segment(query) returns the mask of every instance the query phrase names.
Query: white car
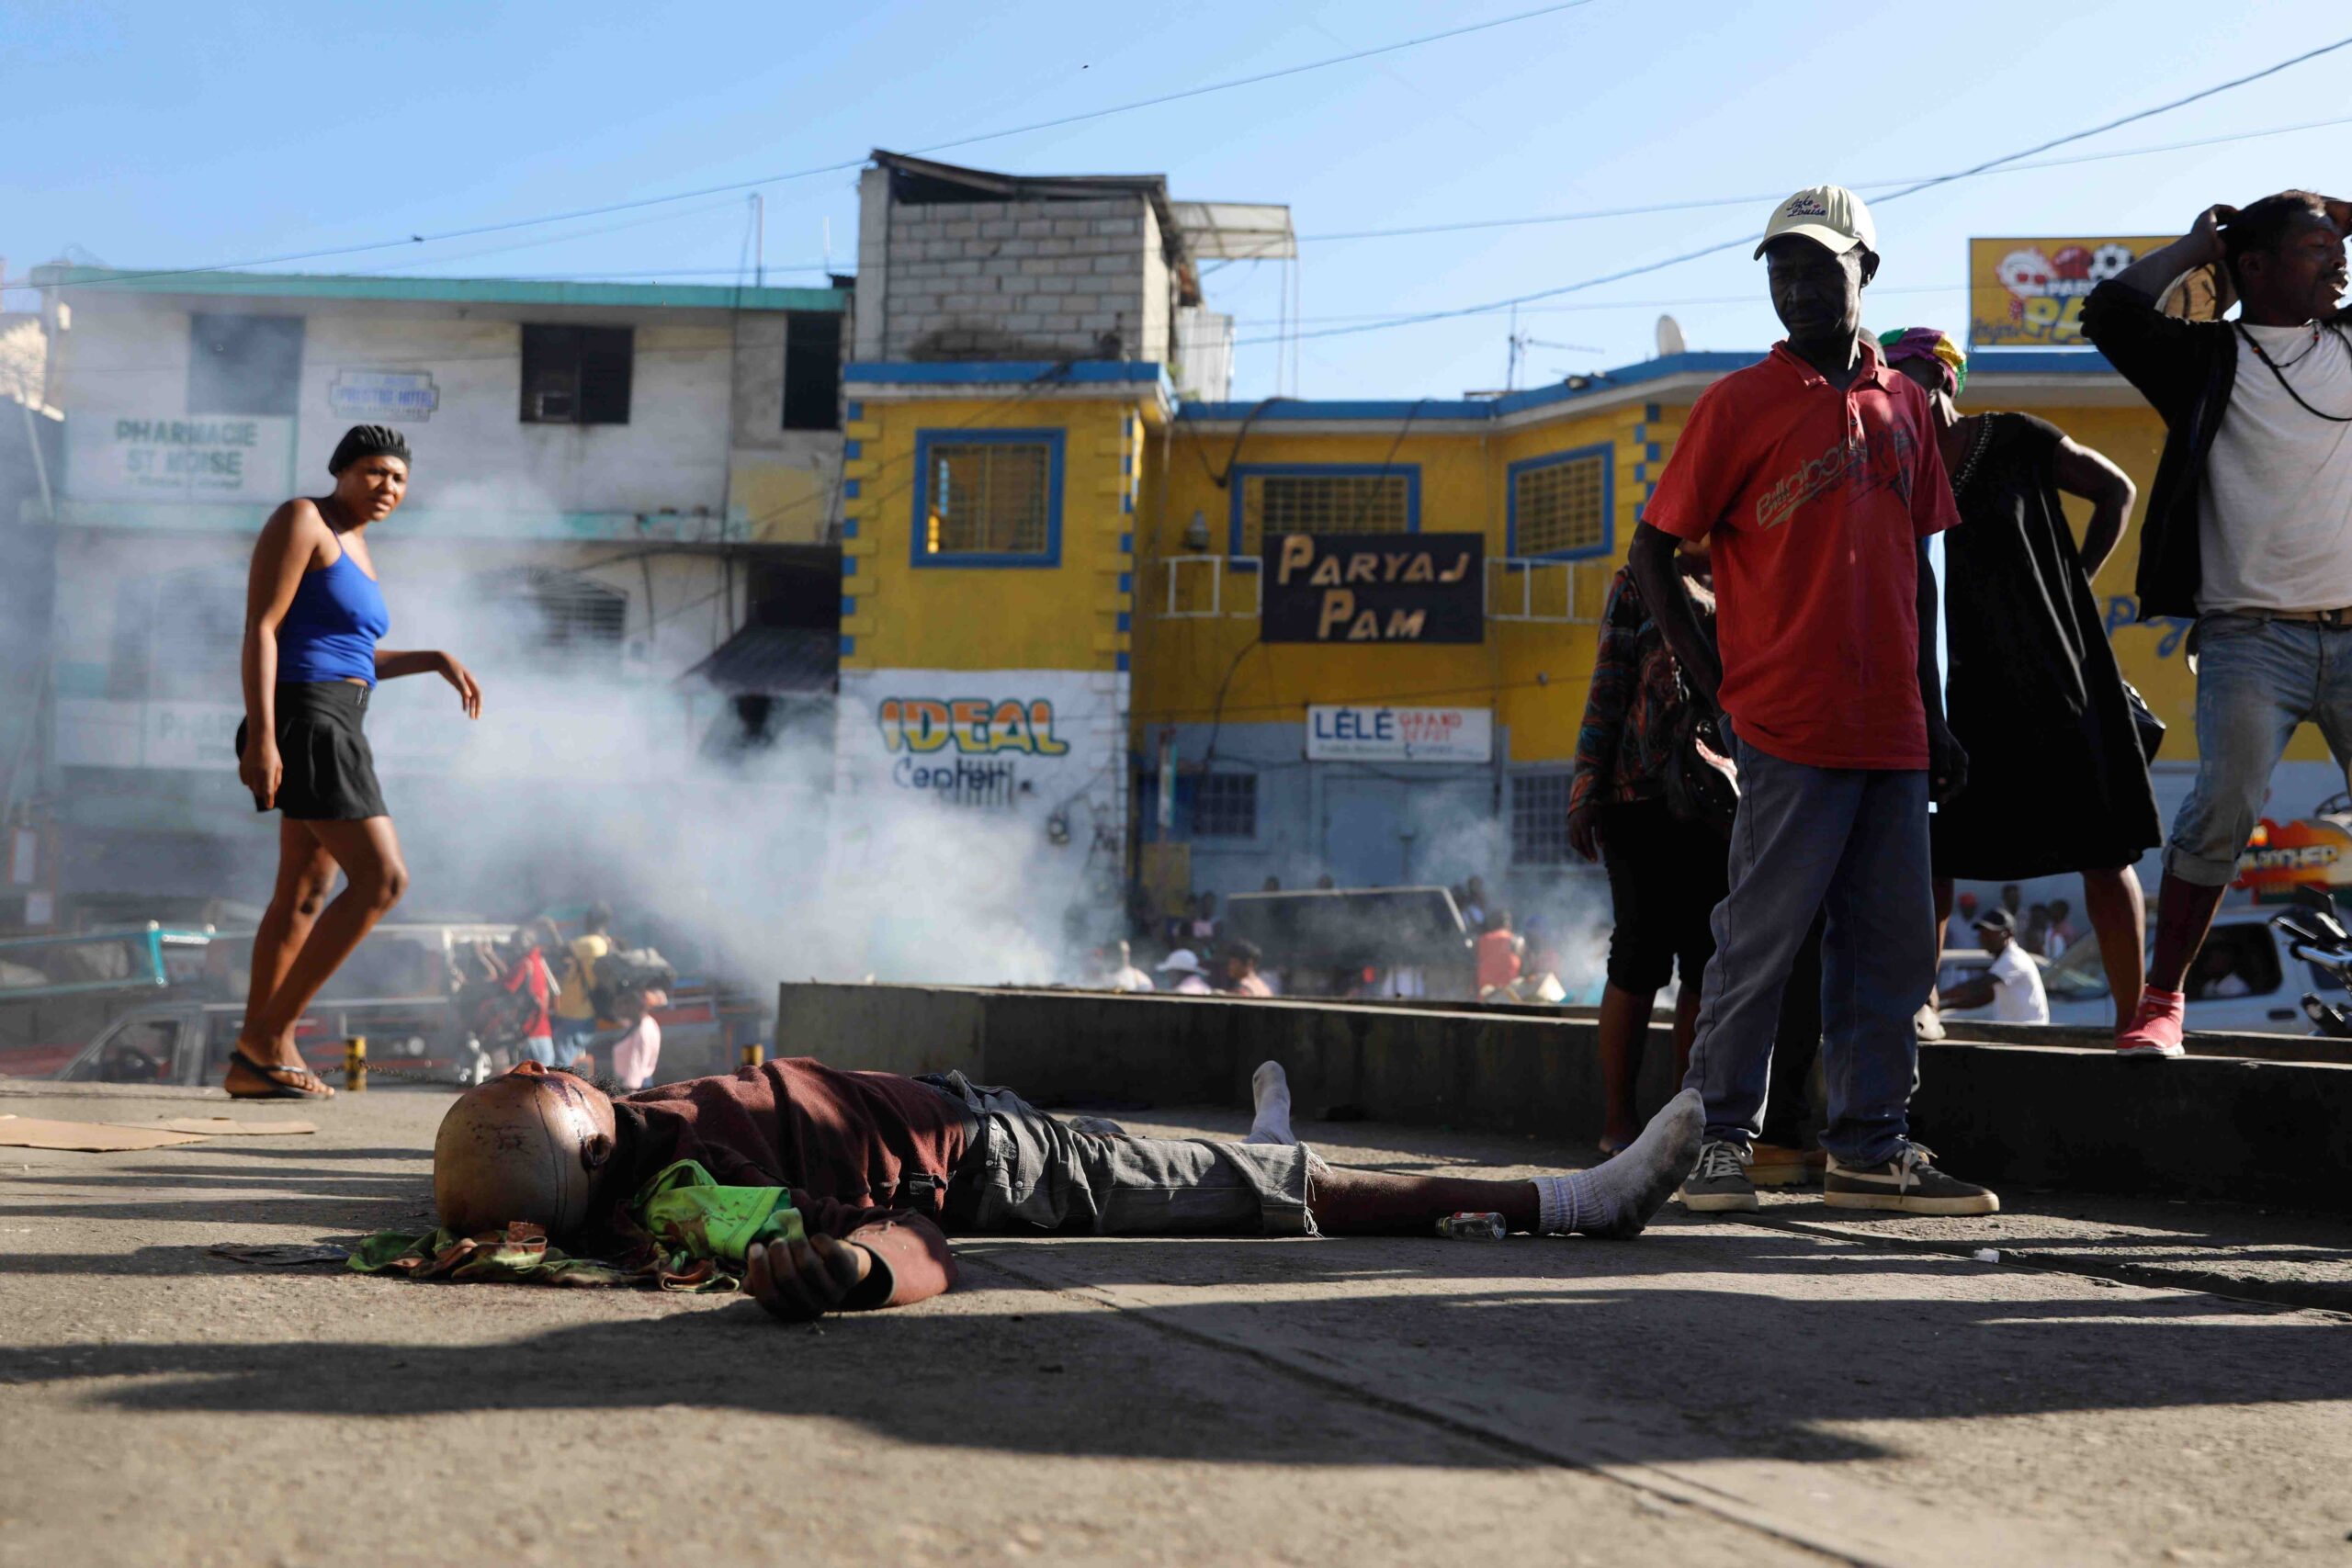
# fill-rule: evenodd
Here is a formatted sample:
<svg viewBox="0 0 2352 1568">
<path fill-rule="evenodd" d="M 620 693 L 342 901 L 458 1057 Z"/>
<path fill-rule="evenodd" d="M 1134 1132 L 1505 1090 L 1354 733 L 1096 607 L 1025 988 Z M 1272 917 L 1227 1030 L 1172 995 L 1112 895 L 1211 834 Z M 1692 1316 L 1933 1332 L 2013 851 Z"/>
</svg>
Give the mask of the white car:
<svg viewBox="0 0 2352 1568">
<path fill-rule="evenodd" d="M 2194 1032 L 2222 1032 L 2312 1033 L 2299 999 L 2308 990 L 2330 1000 L 2345 1000 L 2344 987 L 2316 966 L 2291 957 L 2286 942 L 2268 924 L 2269 910 L 2242 908 L 2224 911 L 2217 919 L 2187 983 L 2186 1027 Z M 2086 933 L 2055 960 L 2039 959 L 2053 1025 L 2108 1026 L 2113 1022 L 2113 1006 L 2096 936 Z M 1939 990 L 1946 993 L 1962 981 L 1981 976 L 1990 964 L 1989 955 L 1976 949 L 1946 949 L 1939 964 Z M 1964 1010 L 1943 1010 L 1944 1019 L 1991 1020 L 1990 1005 Z"/>
</svg>

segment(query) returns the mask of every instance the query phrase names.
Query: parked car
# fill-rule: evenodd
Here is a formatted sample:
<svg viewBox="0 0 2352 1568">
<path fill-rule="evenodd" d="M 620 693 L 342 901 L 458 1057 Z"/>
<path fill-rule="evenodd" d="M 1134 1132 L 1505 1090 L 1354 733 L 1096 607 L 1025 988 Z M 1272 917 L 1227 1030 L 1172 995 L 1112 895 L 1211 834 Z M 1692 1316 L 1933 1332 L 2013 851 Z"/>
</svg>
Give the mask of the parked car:
<svg viewBox="0 0 2352 1568">
<path fill-rule="evenodd" d="M 2263 908 L 2247 907 L 2225 910 L 2216 920 L 2187 982 L 2186 1026 L 2194 1032 L 2299 1033 L 2313 1032 L 2299 1003 L 2305 990 L 2343 997 L 2344 987 L 2321 967 L 2293 958 Z M 2113 1022 L 2112 1000 L 2096 936 L 2086 933 L 2055 960 L 2039 959 L 2053 1024 L 2104 1026 Z M 1939 992 L 1984 974 L 1991 958 L 1979 949 L 1946 949 L 1939 964 Z M 1989 1007 L 1943 1012 L 1946 1020 L 1991 1019 Z"/>
</svg>

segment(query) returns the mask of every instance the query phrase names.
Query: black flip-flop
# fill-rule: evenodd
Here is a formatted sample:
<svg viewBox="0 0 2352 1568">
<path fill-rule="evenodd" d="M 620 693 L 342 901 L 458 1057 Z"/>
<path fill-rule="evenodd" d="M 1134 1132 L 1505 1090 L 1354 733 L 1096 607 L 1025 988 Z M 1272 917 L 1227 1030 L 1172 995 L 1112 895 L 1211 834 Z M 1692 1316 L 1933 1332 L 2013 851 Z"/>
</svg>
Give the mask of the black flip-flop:
<svg viewBox="0 0 2352 1568">
<path fill-rule="evenodd" d="M 262 1064 L 244 1055 L 241 1049 L 232 1047 L 230 1056 L 231 1064 L 242 1066 L 271 1085 L 266 1091 L 241 1093 L 233 1089 L 228 1090 L 230 1098 L 246 1100 L 289 1099 L 316 1100 L 333 1098 L 333 1089 L 318 1080 L 317 1076 L 308 1068 Z M 288 1077 L 307 1077 L 321 1085 L 316 1090 L 306 1089 L 288 1081 Z"/>
</svg>

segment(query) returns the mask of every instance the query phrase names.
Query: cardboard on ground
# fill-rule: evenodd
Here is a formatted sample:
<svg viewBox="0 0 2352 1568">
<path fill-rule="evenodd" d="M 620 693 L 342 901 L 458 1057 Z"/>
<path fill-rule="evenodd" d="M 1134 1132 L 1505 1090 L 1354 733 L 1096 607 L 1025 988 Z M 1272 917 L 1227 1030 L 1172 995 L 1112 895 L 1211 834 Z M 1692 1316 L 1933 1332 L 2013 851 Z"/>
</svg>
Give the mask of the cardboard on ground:
<svg viewBox="0 0 2352 1568">
<path fill-rule="evenodd" d="M 318 1129 L 311 1122 L 293 1119 L 240 1121 L 223 1117 L 179 1117 L 159 1119 L 160 1127 L 186 1133 L 215 1136 L 256 1136 L 314 1134 Z"/>
<path fill-rule="evenodd" d="M 85 1152 L 119 1152 L 143 1150 L 205 1141 L 205 1134 L 163 1128 L 146 1128 L 17 1117 L 0 1117 L 0 1145 Z"/>
</svg>

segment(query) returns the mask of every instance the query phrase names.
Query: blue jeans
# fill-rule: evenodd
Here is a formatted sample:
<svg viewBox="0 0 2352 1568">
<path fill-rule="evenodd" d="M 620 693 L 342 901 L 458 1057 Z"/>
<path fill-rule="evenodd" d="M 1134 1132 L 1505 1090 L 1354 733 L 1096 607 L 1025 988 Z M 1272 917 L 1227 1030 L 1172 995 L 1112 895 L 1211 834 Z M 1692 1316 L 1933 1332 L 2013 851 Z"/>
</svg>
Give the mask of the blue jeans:
<svg viewBox="0 0 2352 1568">
<path fill-rule="evenodd" d="M 2193 637 L 2199 661 L 2195 722 L 2200 762 L 2195 784 L 2175 820 L 2165 852 L 2165 873 L 2193 885 L 2218 888 L 2231 882 L 2265 801 L 2272 774 L 2299 725 L 2316 721 L 2340 768 L 2352 759 L 2352 628 L 2328 628 L 2316 624 L 2275 621 L 2224 613 L 2199 617 Z"/>
<path fill-rule="evenodd" d="M 557 1066 L 553 1043 L 548 1037 L 524 1037 L 515 1043 L 518 1060 L 528 1060 L 550 1066 Z"/>
<path fill-rule="evenodd" d="M 1823 1062 L 1826 1098 L 1821 1145 L 1843 1165 L 1871 1166 L 1894 1158 L 1907 1139 L 1907 1105 L 1917 1081 L 1915 1016 L 1932 988 L 1937 956 L 1929 865 L 1926 772 L 1826 769 L 1779 760 L 1742 741 L 1736 746 L 1741 791 L 1729 856 L 1729 892 L 1711 919 L 1716 951 L 1709 963 L 1686 1088 L 1697 1088 L 1705 1099 L 1706 1137 L 1748 1146 L 1761 1134 L 1784 987 L 1816 915 L 1826 915 L 1821 960 Z"/>
<path fill-rule="evenodd" d="M 554 1059 L 550 1065 L 561 1067 L 571 1066 L 584 1053 L 596 1032 L 595 1021 L 592 1019 L 570 1020 L 559 1018 L 553 1021 L 554 1037 Z"/>
</svg>

